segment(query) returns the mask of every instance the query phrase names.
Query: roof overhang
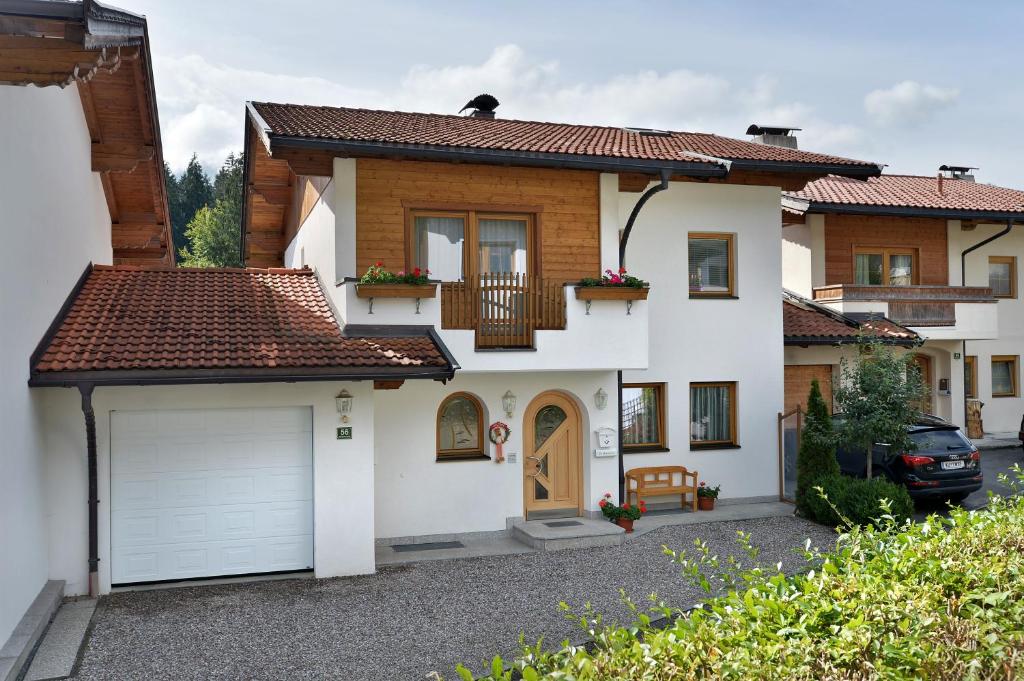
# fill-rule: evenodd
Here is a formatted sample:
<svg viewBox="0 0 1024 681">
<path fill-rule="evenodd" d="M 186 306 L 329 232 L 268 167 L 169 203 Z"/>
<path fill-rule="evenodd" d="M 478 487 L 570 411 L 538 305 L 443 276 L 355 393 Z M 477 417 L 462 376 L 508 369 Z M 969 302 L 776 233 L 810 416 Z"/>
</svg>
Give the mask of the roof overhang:
<svg viewBox="0 0 1024 681">
<path fill-rule="evenodd" d="M 848 204 L 816 202 L 784 194 L 782 198 L 782 208 L 800 214 L 814 213 L 846 215 L 861 215 L 895 217 L 917 217 L 997 222 L 1018 221 L 1024 220 L 1024 212 L 1000 211 L 985 211 L 904 206 L 887 206 L 860 204 Z"/>
</svg>

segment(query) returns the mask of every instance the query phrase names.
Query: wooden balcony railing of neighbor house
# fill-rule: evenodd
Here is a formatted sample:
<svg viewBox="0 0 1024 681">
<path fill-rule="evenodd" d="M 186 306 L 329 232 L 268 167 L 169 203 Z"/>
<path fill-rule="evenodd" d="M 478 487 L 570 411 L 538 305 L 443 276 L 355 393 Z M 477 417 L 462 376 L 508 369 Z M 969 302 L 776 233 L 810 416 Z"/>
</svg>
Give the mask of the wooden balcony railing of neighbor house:
<svg viewBox="0 0 1024 681">
<path fill-rule="evenodd" d="M 837 284 L 814 289 L 814 300 L 820 302 L 885 302 L 888 307 L 888 317 L 897 323 L 908 326 L 956 326 L 955 307 L 956 303 L 996 303 L 991 288 L 971 286 L 937 286 L 933 285 L 889 286 Z"/>
<path fill-rule="evenodd" d="M 441 283 L 441 312 L 443 329 L 467 329 L 476 331 L 476 347 L 481 348 L 533 348 L 535 330 L 564 329 L 566 325 L 565 287 L 563 282 L 543 280 L 539 277 L 515 273 L 487 273 L 479 276 L 478 280 Z"/>
</svg>

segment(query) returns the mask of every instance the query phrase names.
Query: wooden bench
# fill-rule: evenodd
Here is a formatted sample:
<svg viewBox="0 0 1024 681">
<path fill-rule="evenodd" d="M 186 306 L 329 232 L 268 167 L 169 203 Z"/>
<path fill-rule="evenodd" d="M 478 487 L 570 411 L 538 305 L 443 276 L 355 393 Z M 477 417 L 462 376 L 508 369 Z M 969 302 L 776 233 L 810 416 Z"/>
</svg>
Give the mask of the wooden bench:
<svg viewBox="0 0 1024 681">
<path fill-rule="evenodd" d="M 673 495 L 677 494 L 681 495 L 681 507 L 686 508 L 686 495 L 691 494 L 691 510 L 697 511 L 697 501 L 698 475 L 696 471 L 690 471 L 682 466 L 663 466 L 630 469 L 625 475 L 627 502 L 631 503 L 635 495 L 637 505 L 643 496 Z"/>
</svg>

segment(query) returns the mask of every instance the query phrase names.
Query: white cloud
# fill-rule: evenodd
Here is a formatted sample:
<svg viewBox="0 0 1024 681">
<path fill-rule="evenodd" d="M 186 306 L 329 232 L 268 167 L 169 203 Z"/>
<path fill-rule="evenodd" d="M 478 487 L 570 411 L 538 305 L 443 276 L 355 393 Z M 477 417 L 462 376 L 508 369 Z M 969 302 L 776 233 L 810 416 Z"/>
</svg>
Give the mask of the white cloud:
<svg viewBox="0 0 1024 681">
<path fill-rule="evenodd" d="M 909 125 L 922 122 L 941 110 L 949 107 L 959 98 L 958 89 L 939 87 L 908 80 L 899 83 L 887 89 L 878 89 L 867 94 L 864 99 L 864 108 L 869 117 L 878 125 Z"/>
<path fill-rule="evenodd" d="M 741 138 L 749 122 L 783 123 L 803 127 L 800 146 L 826 152 L 850 153 L 861 138 L 861 130 L 853 125 L 831 123 L 820 118 L 811 107 L 803 103 L 779 101 L 776 80 L 762 75 L 747 87 L 738 87 L 720 76 L 683 69 L 615 74 L 600 82 L 567 82 L 557 62 L 531 59 L 517 44 L 498 46 L 482 63 L 434 67 L 420 64 L 410 68 L 397 84 L 374 89 L 350 88 L 324 78 L 260 72 L 211 63 L 198 56 L 157 59 L 155 64 L 166 161 L 177 171 L 184 167 L 194 151 L 208 169 L 216 169 L 228 152 L 242 148 L 244 101 L 255 100 L 454 113 L 470 98 L 487 91 L 501 99 L 500 117 L 613 125 L 624 125 L 713 132 Z"/>
</svg>

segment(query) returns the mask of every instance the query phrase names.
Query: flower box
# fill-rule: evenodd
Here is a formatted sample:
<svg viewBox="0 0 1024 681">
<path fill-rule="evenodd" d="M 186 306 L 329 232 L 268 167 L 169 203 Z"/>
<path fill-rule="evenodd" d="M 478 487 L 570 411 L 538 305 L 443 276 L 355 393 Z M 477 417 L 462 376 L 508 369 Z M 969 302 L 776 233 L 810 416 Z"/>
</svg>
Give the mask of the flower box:
<svg viewBox="0 0 1024 681">
<path fill-rule="evenodd" d="M 598 300 L 620 300 L 624 301 L 647 300 L 650 288 L 645 287 L 641 288 L 624 286 L 575 286 L 576 299 L 587 301 Z"/>
<path fill-rule="evenodd" d="M 380 283 L 382 284 L 356 284 L 356 290 L 357 298 L 407 298 L 411 299 L 428 298 L 435 298 L 437 294 L 437 283 L 423 284 Z"/>
</svg>

